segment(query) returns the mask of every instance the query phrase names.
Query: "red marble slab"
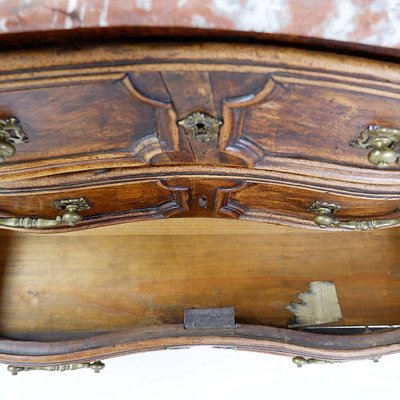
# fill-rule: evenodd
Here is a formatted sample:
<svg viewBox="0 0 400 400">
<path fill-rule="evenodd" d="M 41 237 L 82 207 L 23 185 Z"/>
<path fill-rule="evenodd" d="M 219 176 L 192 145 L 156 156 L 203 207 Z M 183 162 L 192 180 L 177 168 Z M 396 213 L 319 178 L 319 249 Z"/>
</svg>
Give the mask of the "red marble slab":
<svg viewBox="0 0 400 400">
<path fill-rule="evenodd" d="M 105 27 L 174 27 L 231 30 L 243 32 L 253 32 L 299 36 L 322 39 L 326 39 L 385 47 L 395 49 L 400 49 L 400 1 L 394 0 L 0 0 L 0 34 L 36 31 L 69 30 L 80 28 Z"/>
</svg>

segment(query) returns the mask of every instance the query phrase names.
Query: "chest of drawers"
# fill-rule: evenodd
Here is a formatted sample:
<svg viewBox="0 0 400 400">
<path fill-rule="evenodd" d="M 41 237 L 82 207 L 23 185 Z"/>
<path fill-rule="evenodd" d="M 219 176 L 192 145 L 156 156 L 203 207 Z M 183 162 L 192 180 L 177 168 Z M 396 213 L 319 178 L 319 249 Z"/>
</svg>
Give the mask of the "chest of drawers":
<svg viewBox="0 0 400 400">
<path fill-rule="evenodd" d="M 3 262 L 3 284 L 0 360 L 17 368 L 82 363 L 130 352 L 195 344 L 208 344 L 333 360 L 372 358 L 398 350 L 400 335 L 397 330 L 353 336 L 331 336 L 286 328 L 325 323 L 348 326 L 395 325 L 399 322 L 399 277 L 400 174 L 399 165 L 400 117 L 396 110 L 399 104 L 400 70 L 398 63 L 367 54 L 355 56 L 326 50 L 265 43 L 177 43 L 130 43 L 118 41 L 112 43 L 53 46 L 33 49 L 5 50 L 0 54 L 0 153 L 0 198 Z M 182 318 L 186 309 L 209 308 L 216 314 L 224 307 L 234 307 L 237 325 L 185 329 Z M 324 319 L 301 325 L 295 299 L 301 291 L 327 306 L 322 312 Z M 333 285 L 337 303 L 321 289 Z M 321 292 L 312 292 L 315 282 Z"/>
</svg>

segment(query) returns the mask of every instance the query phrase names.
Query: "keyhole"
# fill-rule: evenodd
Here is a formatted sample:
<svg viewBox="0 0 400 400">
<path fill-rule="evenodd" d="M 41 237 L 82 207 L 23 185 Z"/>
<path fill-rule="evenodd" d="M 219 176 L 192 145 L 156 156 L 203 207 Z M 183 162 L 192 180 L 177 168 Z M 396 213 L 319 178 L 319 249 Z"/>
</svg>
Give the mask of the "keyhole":
<svg viewBox="0 0 400 400">
<path fill-rule="evenodd" d="M 202 208 L 207 208 L 208 204 L 207 199 L 205 196 L 201 196 L 199 199 L 199 206 Z"/>
<path fill-rule="evenodd" d="M 205 130 L 205 124 L 203 123 L 198 122 L 200 123 L 196 123 L 197 130 L 200 132 L 204 132 Z"/>
</svg>

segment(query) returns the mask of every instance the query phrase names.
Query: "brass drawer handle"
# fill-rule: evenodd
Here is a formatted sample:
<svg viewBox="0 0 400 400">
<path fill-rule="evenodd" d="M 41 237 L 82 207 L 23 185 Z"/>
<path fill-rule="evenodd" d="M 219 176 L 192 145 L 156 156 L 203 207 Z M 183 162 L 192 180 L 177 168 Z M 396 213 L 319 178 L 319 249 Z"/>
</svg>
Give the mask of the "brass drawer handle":
<svg viewBox="0 0 400 400">
<path fill-rule="evenodd" d="M 84 369 L 88 368 L 93 370 L 95 373 L 99 373 L 103 369 L 105 368 L 105 364 L 100 361 L 96 361 L 91 363 L 89 362 L 77 364 L 59 365 L 53 366 L 31 367 L 27 367 L 11 365 L 8 366 L 7 369 L 14 376 L 21 372 L 28 371 L 68 371 L 80 369 Z"/>
<path fill-rule="evenodd" d="M 32 229 L 30 228 L 41 229 L 45 229 L 63 225 L 75 226 L 77 223 L 81 222 L 83 218 L 78 211 L 86 210 L 90 208 L 90 206 L 86 199 L 82 198 L 76 199 L 58 200 L 54 202 L 54 206 L 59 210 L 63 212 L 63 216 L 57 216 L 56 219 L 50 219 L 26 217 L 20 217 L 0 218 L 0 225 L 10 227 Z"/>
<path fill-rule="evenodd" d="M 400 142 L 400 129 L 386 128 L 380 126 L 372 125 L 367 127 L 360 135 L 358 138 L 349 144 L 353 147 L 357 147 L 370 150 L 368 156 L 368 160 L 373 164 L 380 168 L 385 168 L 394 163 L 400 164 L 400 152 L 395 148 Z"/>
<path fill-rule="evenodd" d="M 297 365 L 297 367 L 301 368 L 303 365 L 312 364 L 331 364 L 340 363 L 341 361 L 326 360 L 322 359 L 310 358 L 306 358 L 301 356 L 297 356 L 292 359 L 292 362 Z"/>
<path fill-rule="evenodd" d="M 6 119 L 0 119 L 0 162 L 4 162 L 8 158 L 12 157 L 15 153 L 16 149 L 15 145 L 28 142 L 28 139 L 19 122 L 17 118 L 13 117 Z"/>
<path fill-rule="evenodd" d="M 362 230 L 362 231 L 382 228 L 400 225 L 400 217 L 398 218 L 383 220 L 374 220 L 372 219 L 360 220 L 340 221 L 333 215 L 342 207 L 337 204 L 331 204 L 319 201 L 314 201 L 306 210 L 316 214 L 314 221 L 315 224 L 322 228 L 332 227 L 353 230 Z M 396 212 L 400 212 L 400 210 L 395 210 Z"/>
</svg>

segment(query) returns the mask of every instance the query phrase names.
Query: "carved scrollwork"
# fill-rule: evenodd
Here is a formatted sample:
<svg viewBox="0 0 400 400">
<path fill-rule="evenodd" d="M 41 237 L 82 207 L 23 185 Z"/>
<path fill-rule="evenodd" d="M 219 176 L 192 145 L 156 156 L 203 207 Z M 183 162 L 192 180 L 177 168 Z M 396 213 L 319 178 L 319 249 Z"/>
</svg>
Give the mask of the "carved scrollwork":
<svg viewBox="0 0 400 400">
<path fill-rule="evenodd" d="M 226 215 L 236 219 L 239 219 L 241 216 L 246 214 L 246 208 L 238 202 L 231 198 L 233 194 L 244 189 L 248 186 L 247 182 L 242 181 L 238 182 L 236 186 L 229 188 L 219 188 L 217 192 L 216 199 L 216 208 L 218 211 L 218 213 Z"/>
<path fill-rule="evenodd" d="M 175 214 L 189 210 L 189 189 L 186 187 L 171 184 L 163 180 L 161 180 L 157 183 L 159 187 L 170 190 L 174 198 L 174 200 L 165 203 L 157 207 L 158 211 L 162 217 L 167 218 Z"/>
<path fill-rule="evenodd" d="M 145 162 L 151 164 L 154 157 L 164 153 L 173 152 L 171 153 L 178 152 L 180 148 L 178 127 L 176 125 L 176 115 L 171 103 L 168 103 L 148 97 L 138 91 L 129 77 L 124 77 L 122 82 L 133 98 L 134 98 L 145 104 L 152 106 L 156 110 L 155 115 L 157 130 L 158 131 L 149 133 L 137 141 L 132 146 L 133 153 Z"/>
<path fill-rule="evenodd" d="M 222 114 L 224 123 L 220 133 L 219 150 L 229 153 L 243 160 L 247 166 L 252 166 L 264 157 L 265 153 L 264 149 L 257 143 L 244 135 L 243 131 L 243 127 L 246 115 L 246 108 L 252 106 L 266 102 L 272 94 L 277 89 L 277 83 L 272 79 L 268 79 L 261 90 L 257 93 L 234 98 L 227 99 L 224 101 Z"/>
</svg>

